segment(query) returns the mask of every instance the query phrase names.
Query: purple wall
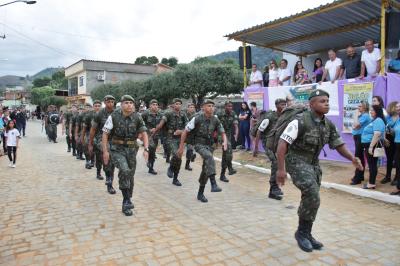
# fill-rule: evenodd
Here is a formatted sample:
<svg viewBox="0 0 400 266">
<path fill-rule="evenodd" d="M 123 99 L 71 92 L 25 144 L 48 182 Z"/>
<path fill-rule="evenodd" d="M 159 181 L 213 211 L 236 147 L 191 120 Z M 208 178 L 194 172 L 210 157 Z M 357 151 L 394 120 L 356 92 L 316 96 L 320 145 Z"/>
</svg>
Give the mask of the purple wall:
<svg viewBox="0 0 400 266">
<path fill-rule="evenodd" d="M 350 82 L 347 80 L 339 80 L 338 85 L 339 116 L 327 116 L 336 126 L 340 131 L 343 126 L 343 106 L 344 84 L 351 83 L 363 83 L 367 81 L 374 81 L 373 95 L 377 95 L 382 97 L 386 105 L 391 102 L 395 100 L 400 101 L 400 75 L 396 74 L 388 73 L 387 76 L 379 76 L 373 79 L 366 78 L 361 81 L 357 80 Z M 264 92 L 264 109 L 267 110 L 269 109 L 268 92 L 268 88 L 258 87 L 249 87 L 245 89 L 244 101 L 248 101 L 248 93 L 255 92 Z M 322 159 L 347 162 L 347 160 L 342 157 L 334 150 L 330 150 L 328 146 L 324 148 L 328 156 L 325 158 L 322 151 L 320 157 Z M 354 143 L 353 139 L 352 134 L 348 133 L 341 133 L 341 135 L 346 144 L 351 151 L 354 152 Z"/>
</svg>

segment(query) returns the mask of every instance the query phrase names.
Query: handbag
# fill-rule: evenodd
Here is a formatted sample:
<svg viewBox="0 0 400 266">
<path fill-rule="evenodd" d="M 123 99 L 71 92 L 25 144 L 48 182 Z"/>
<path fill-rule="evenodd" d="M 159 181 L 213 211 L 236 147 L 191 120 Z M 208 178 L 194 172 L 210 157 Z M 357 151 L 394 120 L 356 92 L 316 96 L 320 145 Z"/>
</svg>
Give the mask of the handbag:
<svg viewBox="0 0 400 266">
<path fill-rule="evenodd" d="M 374 149 L 373 156 L 374 157 L 381 157 L 385 156 L 385 151 L 381 142 L 381 140 L 379 140 Z"/>
</svg>

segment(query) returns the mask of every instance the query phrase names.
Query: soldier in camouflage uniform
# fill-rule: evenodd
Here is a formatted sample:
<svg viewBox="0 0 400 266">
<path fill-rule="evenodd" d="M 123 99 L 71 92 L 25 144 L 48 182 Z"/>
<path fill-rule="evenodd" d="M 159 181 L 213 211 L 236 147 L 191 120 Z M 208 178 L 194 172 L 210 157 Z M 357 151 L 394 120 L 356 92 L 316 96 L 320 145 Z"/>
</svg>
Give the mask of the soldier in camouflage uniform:
<svg viewBox="0 0 400 266">
<path fill-rule="evenodd" d="M 81 106 L 77 115 L 74 122 L 75 126 L 75 132 L 74 134 L 76 145 L 77 150 L 76 159 L 81 160 L 85 160 L 83 157 L 83 145 L 81 141 L 81 137 L 82 123 L 85 112 L 86 112 L 85 107 Z"/>
<path fill-rule="evenodd" d="M 275 125 L 279 117 L 283 110 L 286 106 L 286 100 L 279 98 L 275 102 L 276 111 L 261 112 L 259 120 L 255 126 L 257 129 L 256 144 L 260 138 L 266 155 L 269 159 L 271 163 L 271 173 L 269 182 L 270 184 L 270 188 L 268 196 L 270 198 L 278 200 L 281 200 L 283 196 L 283 193 L 276 181 L 277 164 L 277 160 L 276 156 L 274 152 L 267 148 L 266 143 L 268 134 Z M 258 147 L 255 147 L 254 154 L 257 154 L 258 150 Z"/>
<path fill-rule="evenodd" d="M 233 106 L 232 102 L 228 101 L 223 105 L 225 106 L 224 110 L 218 111 L 217 115 L 223 126 L 227 137 L 227 149 L 223 151 L 221 165 L 221 171 L 220 180 L 224 182 L 229 182 L 225 174 L 228 167 L 229 175 L 235 174 L 236 172 L 232 165 L 233 156 L 232 147 L 230 139 L 234 130 L 234 135 L 235 141 L 237 141 L 239 132 L 238 125 L 239 121 L 237 116 L 233 110 Z"/>
<path fill-rule="evenodd" d="M 118 176 L 119 178 L 119 187 L 123 195 L 122 212 L 127 216 L 131 216 L 134 206 L 131 200 L 133 192 L 134 182 L 134 176 L 136 168 L 136 157 L 138 149 L 137 138 L 143 139 L 144 147 L 144 156 L 147 161 L 148 157 L 148 142 L 147 129 L 139 113 L 134 111 L 134 99 L 128 95 L 124 95 L 121 99 L 121 108 L 114 111 L 108 118 L 103 128 L 102 144 L 104 164 L 108 164 L 111 155 L 111 159 L 114 164 L 119 170 Z M 111 143 L 109 146 L 109 136 L 111 136 Z"/>
<path fill-rule="evenodd" d="M 69 130 L 69 134 L 71 139 L 71 144 L 73 152 L 72 151 L 72 156 L 77 156 L 77 148 L 75 135 L 76 121 L 79 114 L 78 109 L 75 105 L 73 106 L 72 107 L 72 116 L 70 122 Z"/>
<path fill-rule="evenodd" d="M 101 109 L 94 117 L 92 121 L 92 125 L 90 134 L 89 145 L 89 149 L 91 153 L 94 151 L 96 157 L 97 179 L 102 180 L 101 174 L 101 163 L 106 176 L 106 183 L 108 193 L 113 194 L 117 193 L 113 187 L 114 171 L 114 165 L 110 160 L 106 165 L 103 160 L 102 143 L 102 129 L 105 123 L 108 118 L 114 111 L 115 99 L 112 95 L 105 95 L 104 100 L 105 108 Z"/>
<path fill-rule="evenodd" d="M 184 112 L 181 110 L 182 100 L 177 98 L 173 100 L 174 107 L 173 111 L 169 111 L 165 112 L 159 124 L 156 128 L 155 133 L 156 133 L 165 125 L 167 132 L 167 137 L 166 141 L 168 146 L 168 150 L 171 152 L 172 156 L 168 170 L 168 177 L 173 178 L 173 184 L 177 186 L 182 186 L 178 178 L 179 173 L 181 166 L 182 161 L 181 157 L 177 157 L 177 151 L 179 147 L 180 137 L 184 129 L 187 122 L 187 118 Z"/>
<path fill-rule="evenodd" d="M 62 134 L 64 134 L 66 135 L 67 151 L 67 152 L 71 152 L 72 145 L 71 140 L 70 131 L 69 129 L 71 120 L 73 113 L 73 109 L 77 110 L 76 109 L 76 107 L 72 106 L 73 107 L 68 107 L 67 111 L 64 115 L 62 123 Z"/>
<path fill-rule="evenodd" d="M 60 117 L 59 114 L 56 109 L 56 106 L 52 105 L 49 106 L 49 111 L 47 115 L 46 121 L 47 131 L 49 141 L 51 141 L 55 143 L 57 143 L 57 126 L 60 121 Z"/>
<path fill-rule="evenodd" d="M 85 155 L 86 162 L 85 167 L 87 169 L 91 169 L 94 165 L 94 158 L 90 152 L 89 151 L 88 147 L 89 141 L 89 137 L 92 118 L 93 120 L 94 112 L 92 107 L 90 104 L 86 104 L 86 111 L 82 119 L 81 132 L 81 142 L 83 147 L 83 151 Z"/>
<path fill-rule="evenodd" d="M 321 151 L 325 144 L 329 144 L 330 149 L 335 149 L 344 157 L 351 161 L 359 169 L 363 168 L 359 159 L 353 156 L 344 143 L 334 124 L 325 116 L 329 111 L 329 94 L 322 90 L 317 90 L 312 92 L 309 98 L 311 110 L 298 114 L 292 122 L 290 122 L 281 136 L 278 144 L 277 151 L 278 166 L 277 179 L 278 184 L 283 185 L 286 177 L 286 170 L 288 171 L 294 184 L 301 192 L 301 202 L 298 210 L 299 222 L 298 229 L 295 234 L 295 237 L 299 246 L 303 251 L 310 252 L 314 249 L 321 249 L 324 245 L 313 238 L 311 233 L 313 223 L 315 220 L 320 203 L 319 193 L 322 174 L 318 158 Z"/>
<path fill-rule="evenodd" d="M 192 144 L 187 144 L 186 151 L 186 159 L 185 170 L 192 171 L 192 169 L 190 166 L 190 162 L 194 162 L 196 155 L 194 151 L 194 148 Z M 196 114 L 195 104 L 191 103 L 189 103 L 186 111 L 186 115 L 189 122 Z"/>
<path fill-rule="evenodd" d="M 156 157 L 156 152 L 159 140 L 159 134 L 155 133 L 157 125 L 159 124 L 163 116 L 159 109 L 157 100 L 154 99 L 150 101 L 150 108 L 144 111 L 141 115 L 147 129 L 148 129 L 149 141 L 149 159 L 147 165 L 149 169 L 148 173 L 155 175 L 158 173 L 154 169 L 154 165 Z"/>
<path fill-rule="evenodd" d="M 213 149 L 214 140 L 213 136 L 215 131 L 222 135 L 223 143 L 223 149 L 227 150 L 227 138 L 223 127 L 219 119 L 214 114 L 214 102 L 207 100 L 203 102 L 203 109 L 202 113 L 195 116 L 186 126 L 181 137 L 179 149 L 177 153 L 179 157 L 182 157 L 184 146 L 189 133 L 193 135 L 188 137 L 193 139 L 195 150 L 203 159 L 202 169 L 199 180 L 199 189 L 197 199 L 202 202 L 208 202 L 207 198 L 204 195 L 204 191 L 206 183 L 210 178 L 211 186 L 211 192 L 219 192 L 223 190 L 218 187 L 215 179 L 216 169 L 215 161 L 213 155 L 214 147 Z"/>
</svg>

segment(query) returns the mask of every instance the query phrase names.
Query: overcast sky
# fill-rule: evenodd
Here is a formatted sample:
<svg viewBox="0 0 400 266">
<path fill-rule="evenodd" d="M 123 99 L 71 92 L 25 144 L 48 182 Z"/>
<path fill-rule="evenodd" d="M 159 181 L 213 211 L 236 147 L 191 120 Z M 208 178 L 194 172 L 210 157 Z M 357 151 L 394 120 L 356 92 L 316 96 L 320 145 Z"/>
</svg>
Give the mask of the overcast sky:
<svg viewBox="0 0 400 266">
<path fill-rule="evenodd" d="M 160 58 L 174 56 L 182 63 L 190 62 L 198 56 L 206 56 L 237 49 L 240 43 L 227 40 L 224 35 L 281 17 L 286 16 L 333 1 L 331 0 L 281 0 L 277 1 L 255 0 L 249 1 L 215 0 L 107 0 L 39 0 L 33 5 L 17 3 L 0 8 L 0 37 L 5 33 L 6 39 L 0 39 L 0 76 L 11 74 L 24 76 L 27 74 L 32 75 L 47 67 L 68 66 L 83 58 L 95 60 L 127 62 L 134 62 L 136 57 L 144 55 L 149 56 L 154 55 Z M 0 0 L 0 5 L 12 0 Z"/>
</svg>

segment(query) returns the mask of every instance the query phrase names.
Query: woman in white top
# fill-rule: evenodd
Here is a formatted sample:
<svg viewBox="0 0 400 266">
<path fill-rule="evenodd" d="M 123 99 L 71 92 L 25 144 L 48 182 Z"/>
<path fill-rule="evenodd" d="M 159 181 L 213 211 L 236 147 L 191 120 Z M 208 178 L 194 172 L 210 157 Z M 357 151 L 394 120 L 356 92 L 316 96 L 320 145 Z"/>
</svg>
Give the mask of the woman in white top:
<svg viewBox="0 0 400 266">
<path fill-rule="evenodd" d="M 278 67 L 276 62 L 274 59 L 270 61 L 269 70 L 269 87 L 277 87 L 279 83 L 279 78 Z"/>
<path fill-rule="evenodd" d="M 5 140 L 6 138 L 8 156 L 10 163 L 9 162 L 9 167 L 11 167 L 15 168 L 16 160 L 16 153 L 19 143 L 20 134 L 18 130 L 15 128 L 15 124 L 14 120 L 10 120 L 7 125 L 5 135 Z"/>
</svg>

